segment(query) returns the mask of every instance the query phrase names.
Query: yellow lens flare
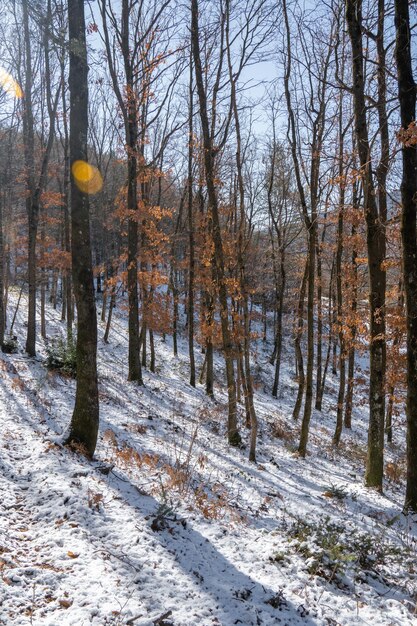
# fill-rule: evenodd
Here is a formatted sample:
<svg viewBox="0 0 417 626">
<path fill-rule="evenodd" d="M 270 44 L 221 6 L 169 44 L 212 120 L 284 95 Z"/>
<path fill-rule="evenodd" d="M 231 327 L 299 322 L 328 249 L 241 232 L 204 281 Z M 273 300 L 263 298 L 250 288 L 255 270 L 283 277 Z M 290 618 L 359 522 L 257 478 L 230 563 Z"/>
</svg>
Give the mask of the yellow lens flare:
<svg viewBox="0 0 417 626">
<path fill-rule="evenodd" d="M 13 78 L 4 68 L 0 66 L 0 85 L 6 93 L 13 96 L 17 98 L 23 98 L 23 92 L 19 85 Z"/>
<path fill-rule="evenodd" d="M 71 169 L 75 184 L 83 193 L 92 194 L 98 193 L 102 189 L 103 181 L 101 174 L 97 168 L 82 160 L 77 160 L 72 165 Z"/>
</svg>

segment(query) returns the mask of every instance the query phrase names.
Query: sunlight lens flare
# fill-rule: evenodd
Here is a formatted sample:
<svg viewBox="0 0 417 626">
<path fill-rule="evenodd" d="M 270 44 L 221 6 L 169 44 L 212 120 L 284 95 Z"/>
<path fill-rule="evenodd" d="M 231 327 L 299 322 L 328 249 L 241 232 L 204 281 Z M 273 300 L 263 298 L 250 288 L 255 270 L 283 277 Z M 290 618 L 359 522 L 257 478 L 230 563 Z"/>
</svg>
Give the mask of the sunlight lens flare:
<svg viewBox="0 0 417 626">
<path fill-rule="evenodd" d="M 97 168 L 82 160 L 77 160 L 72 165 L 71 171 L 76 185 L 82 193 L 93 194 L 97 193 L 102 189 L 103 181 L 101 174 Z"/>
<path fill-rule="evenodd" d="M 23 92 L 19 85 L 13 78 L 4 68 L 0 66 L 0 85 L 6 93 L 17 98 L 23 98 Z"/>
</svg>

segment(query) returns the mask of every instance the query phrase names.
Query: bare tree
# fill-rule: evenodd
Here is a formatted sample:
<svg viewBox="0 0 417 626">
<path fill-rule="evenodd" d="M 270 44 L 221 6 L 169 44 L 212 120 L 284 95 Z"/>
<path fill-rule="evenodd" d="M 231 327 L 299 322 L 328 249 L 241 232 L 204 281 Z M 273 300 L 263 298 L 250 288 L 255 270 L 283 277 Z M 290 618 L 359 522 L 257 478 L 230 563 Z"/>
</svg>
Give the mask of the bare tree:
<svg viewBox="0 0 417 626">
<path fill-rule="evenodd" d="M 383 205 L 378 207 L 375 194 L 375 178 L 371 156 L 365 96 L 364 61 L 362 29 L 362 0 L 347 0 L 346 9 L 346 17 L 352 49 L 352 74 L 353 84 L 352 88 L 355 120 L 355 128 L 364 194 L 364 213 L 366 222 L 369 277 L 370 325 L 370 370 L 369 403 L 370 414 L 368 436 L 368 452 L 365 482 L 367 486 L 382 490 L 385 405 L 385 356 L 386 352 L 385 339 L 385 301 L 386 275 L 383 265 L 386 247 L 384 225 Z"/>
<path fill-rule="evenodd" d="M 233 362 L 233 348 L 229 322 L 228 298 L 223 247 L 217 195 L 215 184 L 215 160 L 216 151 L 209 123 L 206 87 L 204 81 L 200 50 L 199 23 L 199 15 L 198 0 L 191 0 L 191 29 L 193 54 L 197 89 L 199 100 L 200 116 L 203 136 L 205 175 L 206 180 L 212 231 L 215 254 L 214 259 L 215 263 L 216 279 L 218 284 L 223 345 L 226 367 L 226 377 L 228 396 L 228 440 L 231 445 L 238 445 L 241 439 L 238 431 L 237 420 L 236 386 Z"/>
<path fill-rule="evenodd" d="M 409 4 L 407 0 L 395 0 L 396 47 L 395 52 L 398 74 L 398 88 L 400 105 L 402 136 L 403 141 L 402 152 L 403 170 L 401 188 L 402 214 L 401 228 L 403 255 L 403 278 L 406 306 L 407 332 L 407 400 L 406 404 L 407 426 L 407 481 L 405 501 L 405 509 L 417 513 L 417 262 L 417 236 L 416 213 L 417 191 L 417 143 L 415 137 L 416 105 L 416 85 L 413 77 Z"/>
<path fill-rule="evenodd" d="M 93 278 L 90 236 L 89 196 L 87 191 L 80 187 L 75 175 L 74 165 L 81 162 L 87 166 L 88 158 L 87 142 L 88 136 L 88 68 L 84 6 L 84 0 L 68 0 L 69 37 L 70 47 L 69 59 L 70 115 L 70 141 L 71 185 L 72 249 L 72 273 L 77 312 L 77 342 L 76 346 L 77 366 L 77 379 L 75 405 L 66 442 L 71 445 L 81 445 L 86 455 L 92 458 L 96 446 L 99 423 L 99 407 L 97 373 L 97 320 Z"/>
<path fill-rule="evenodd" d="M 313 393 L 314 345 L 314 300 L 318 218 L 320 191 L 320 171 L 324 136 L 326 124 L 326 111 L 328 102 L 327 79 L 333 46 L 331 33 L 328 33 L 328 41 L 319 53 L 318 49 L 315 58 L 310 57 L 306 62 L 310 65 L 316 63 L 308 77 L 310 93 L 304 97 L 308 100 L 307 109 L 307 116 L 311 124 L 310 152 L 309 156 L 310 168 L 307 175 L 300 153 L 300 137 L 299 128 L 300 120 L 296 119 L 290 82 L 292 76 L 293 54 L 289 15 L 286 0 L 283 0 L 283 8 L 285 31 L 285 59 L 284 88 L 289 118 L 289 127 L 288 134 L 302 214 L 307 234 L 308 250 L 307 311 L 307 353 L 305 399 L 304 410 L 299 447 L 299 453 L 303 458 L 306 454 L 312 407 Z M 309 188 L 309 197 L 307 197 L 302 177 L 306 175 Z M 316 76 L 317 84 L 313 87 L 312 76 Z M 300 37 L 304 38 L 301 25 L 299 29 Z M 320 367 L 318 374 L 321 380 Z M 309 38 L 312 42 L 312 32 Z"/>
<path fill-rule="evenodd" d="M 36 174 L 35 159 L 35 130 L 32 97 L 33 84 L 32 57 L 29 6 L 28 0 L 22 0 L 22 8 L 25 49 L 25 70 L 24 113 L 23 117 L 27 195 L 26 200 L 26 207 L 28 219 L 28 278 L 29 292 L 28 315 L 28 325 L 26 345 L 26 351 L 33 357 L 36 353 L 36 248 L 41 196 L 47 182 L 48 165 L 55 137 L 55 123 L 61 87 L 60 80 L 54 96 L 52 96 L 49 42 L 52 23 L 51 8 L 51 0 L 48 0 L 46 14 L 44 21 L 43 46 L 45 65 L 46 100 L 48 109 L 49 129 L 44 149 L 39 172 Z"/>
</svg>

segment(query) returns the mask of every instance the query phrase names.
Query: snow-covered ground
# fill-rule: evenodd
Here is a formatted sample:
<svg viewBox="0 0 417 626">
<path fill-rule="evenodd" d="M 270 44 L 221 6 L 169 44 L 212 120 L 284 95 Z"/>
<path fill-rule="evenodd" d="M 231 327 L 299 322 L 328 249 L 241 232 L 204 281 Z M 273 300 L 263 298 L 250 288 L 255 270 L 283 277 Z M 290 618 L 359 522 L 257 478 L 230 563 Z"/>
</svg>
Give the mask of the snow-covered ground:
<svg viewBox="0 0 417 626">
<path fill-rule="evenodd" d="M 201 385 L 195 390 L 188 385 L 187 345 L 180 343 L 180 356 L 174 359 L 170 341 L 156 340 L 157 374 L 146 372 L 144 389 L 127 382 L 127 340 L 124 320 L 116 315 L 108 346 L 100 339 L 99 354 L 100 398 L 100 435 L 94 463 L 58 445 L 72 414 L 75 381 L 47 371 L 43 365 L 44 347 L 40 341 L 38 360 L 29 359 L 23 352 L 0 356 L 0 624 L 64 626 L 103 625 L 247 626 L 340 624 L 405 625 L 417 624 L 416 517 L 401 515 L 404 494 L 402 430 L 395 434 L 395 444 L 386 452 L 391 469 L 384 496 L 363 488 L 367 408 L 357 393 L 352 432 L 344 432 L 339 452 L 330 445 L 335 421 L 336 383 L 330 379 L 322 413 L 313 412 L 309 453 L 304 461 L 295 455 L 299 426 L 290 418 L 296 390 L 291 367 L 283 367 L 280 399 L 274 401 L 269 394 L 273 372 L 260 341 L 255 364 L 256 404 L 260 425 L 257 465 L 247 462 L 248 449 L 229 449 L 225 435 L 227 409 L 225 396 L 217 384 L 215 401 L 208 400 Z M 65 333 L 58 312 L 48 308 L 48 333 Z M 24 305 L 18 315 L 16 330 L 21 347 L 24 343 Z M 223 364 L 220 356 L 215 365 L 220 377 Z M 243 437 L 248 439 L 241 407 Z"/>
</svg>

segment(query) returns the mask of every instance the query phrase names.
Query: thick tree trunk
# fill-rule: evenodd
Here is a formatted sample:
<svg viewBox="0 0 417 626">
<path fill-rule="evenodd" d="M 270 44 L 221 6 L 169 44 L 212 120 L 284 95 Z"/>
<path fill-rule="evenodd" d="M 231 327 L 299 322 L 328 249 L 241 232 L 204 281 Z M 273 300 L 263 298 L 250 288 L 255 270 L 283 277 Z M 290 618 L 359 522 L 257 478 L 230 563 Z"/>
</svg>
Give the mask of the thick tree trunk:
<svg viewBox="0 0 417 626">
<path fill-rule="evenodd" d="M 385 233 L 376 202 L 368 132 L 365 97 L 365 83 L 363 69 L 364 62 L 363 56 L 361 0 L 347 0 L 346 16 L 352 47 L 352 61 L 353 93 L 355 120 L 355 128 L 360 164 L 362 172 L 364 193 L 364 207 L 367 230 L 368 265 L 369 273 L 370 331 L 370 370 L 369 403 L 370 411 L 368 437 L 368 450 L 365 483 L 367 487 L 375 487 L 382 492 L 385 407 L 385 298 L 386 278 L 383 262 L 385 258 Z"/>
<path fill-rule="evenodd" d="M 402 149 L 403 172 L 401 187 L 402 213 L 401 230 L 403 254 L 403 279 L 406 308 L 407 334 L 407 398 L 406 405 L 407 427 L 407 481 L 405 501 L 405 510 L 417 512 L 417 227 L 416 223 L 417 197 L 417 147 L 414 141 L 404 142 Z M 412 66 L 411 37 L 409 11 L 409 4 L 407 0 L 395 0 L 396 49 L 395 53 L 398 72 L 398 84 L 402 130 L 407 131 L 416 118 L 416 86 L 413 75 Z"/>
<path fill-rule="evenodd" d="M 135 107 L 132 102 L 129 113 L 128 160 L 128 186 L 127 203 L 129 214 L 134 216 L 128 219 L 128 269 L 127 276 L 128 298 L 128 332 L 129 336 L 128 357 L 128 380 L 143 385 L 140 357 L 139 312 L 138 281 L 138 231 L 137 182 L 137 124 Z"/>
<path fill-rule="evenodd" d="M 78 188 L 73 175 L 71 181 L 72 247 L 72 261 L 74 292 L 77 306 L 77 378 L 75 406 L 66 443 L 81 445 L 87 456 L 92 457 L 96 446 L 99 422 L 99 409 L 97 371 L 97 322 L 92 265 L 89 212 L 89 196 Z M 88 113 L 88 67 L 85 35 L 84 0 L 68 0 L 70 67 L 69 76 L 70 98 L 70 158 L 71 168 L 76 161 L 87 161 Z"/>
</svg>

